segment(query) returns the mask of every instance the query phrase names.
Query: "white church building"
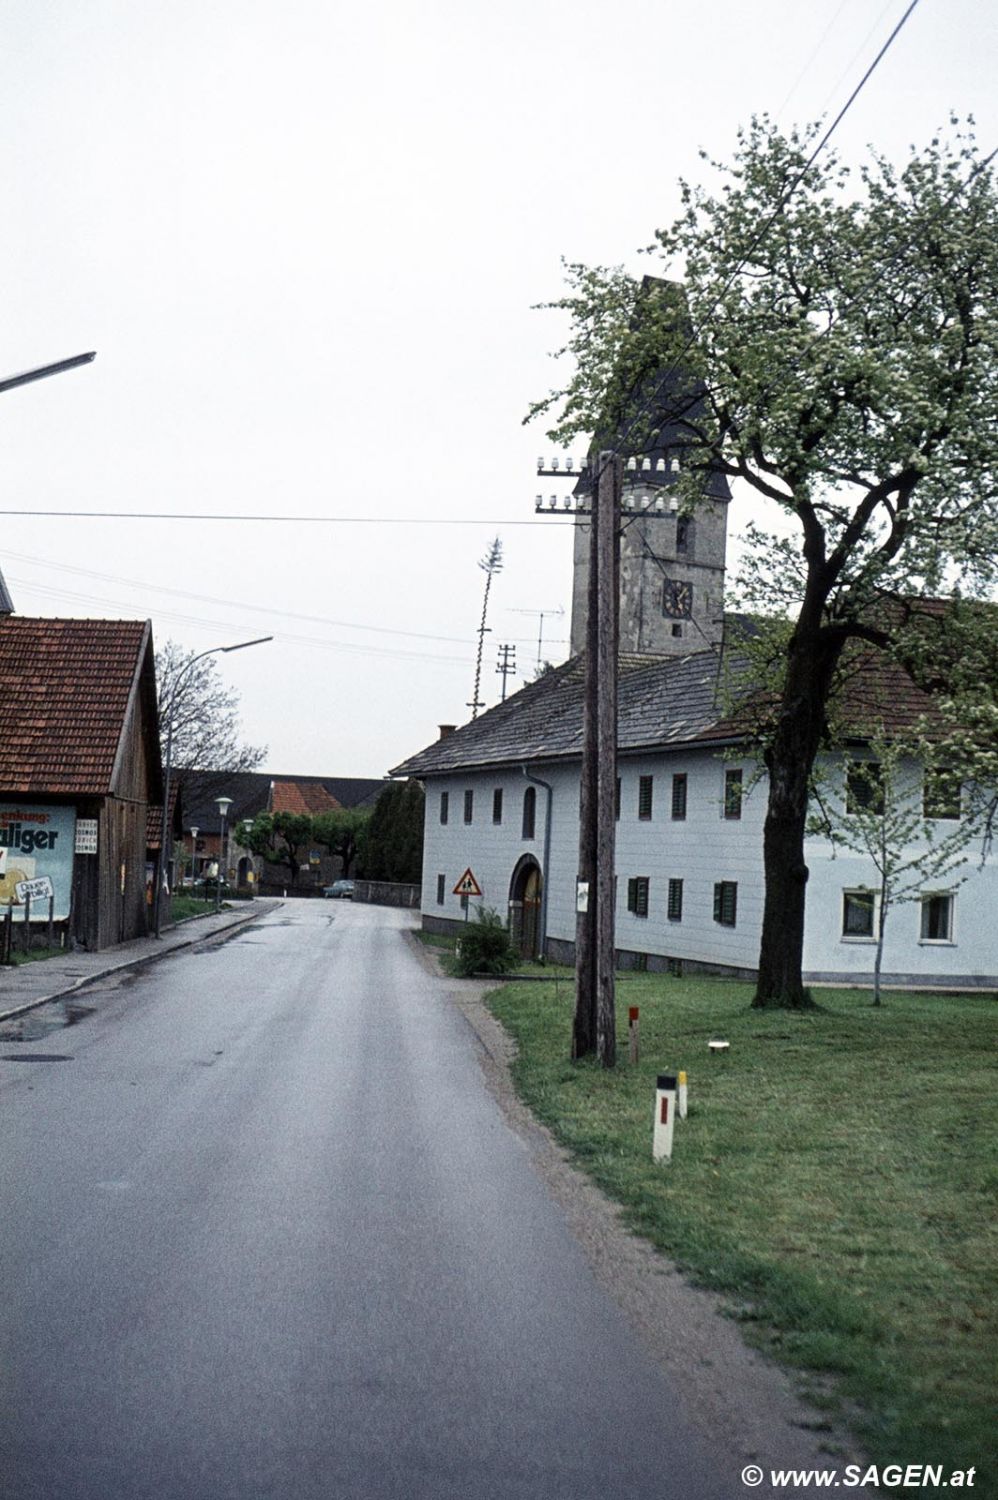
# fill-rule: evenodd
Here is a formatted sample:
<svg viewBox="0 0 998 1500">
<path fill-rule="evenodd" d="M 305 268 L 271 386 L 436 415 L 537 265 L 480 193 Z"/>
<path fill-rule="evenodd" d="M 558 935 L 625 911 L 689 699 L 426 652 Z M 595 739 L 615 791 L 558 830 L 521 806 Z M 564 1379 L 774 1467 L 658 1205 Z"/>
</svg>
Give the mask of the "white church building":
<svg viewBox="0 0 998 1500">
<path fill-rule="evenodd" d="M 754 745 L 725 717 L 718 690 L 726 625 L 723 611 L 727 490 L 717 479 L 692 518 L 678 515 L 667 500 L 675 449 L 664 432 L 660 449 L 626 476 L 621 553 L 617 814 L 615 830 L 616 944 L 623 967 L 752 976 L 759 952 L 763 902 L 763 830 L 768 788 Z M 575 937 L 583 699 L 581 651 L 585 635 L 589 526 L 584 512 L 576 518 L 571 659 L 492 709 L 442 737 L 392 771 L 425 783 L 426 809 L 421 911 L 426 930 L 457 933 L 479 904 L 503 914 L 523 955 L 571 961 Z M 963 863 L 889 913 L 883 959 L 884 983 L 944 987 L 998 987 L 998 867 L 969 843 Z M 871 859 L 834 847 L 824 838 L 809 840 L 804 968 L 807 980 L 862 984 L 872 977 L 877 932 L 877 875 Z M 877 671 L 878 717 L 907 722 L 930 703 L 904 674 Z M 831 756 L 826 768 L 832 798 L 846 798 L 844 765 Z M 935 807 L 941 835 L 952 829 L 960 804 Z M 479 895 L 455 893 L 467 870 Z"/>
</svg>

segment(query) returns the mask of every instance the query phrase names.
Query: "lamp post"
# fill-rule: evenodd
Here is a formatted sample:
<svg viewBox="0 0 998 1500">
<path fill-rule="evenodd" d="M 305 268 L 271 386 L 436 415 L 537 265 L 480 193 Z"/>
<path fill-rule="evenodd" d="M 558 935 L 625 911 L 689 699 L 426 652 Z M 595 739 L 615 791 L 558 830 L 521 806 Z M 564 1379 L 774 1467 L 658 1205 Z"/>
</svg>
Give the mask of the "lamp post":
<svg viewBox="0 0 998 1500">
<path fill-rule="evenodd" d="M 80 366 L 92 362 L 96 354 L 96 350 L 74 356 L 20 373 L 0 379 L 0 393 Z"/>
<path fill-rule="evenodd" d="M 192 825 L 190 830 L 192 843 L 191 856 L 191 890 L 193 896 L 196 876 L 196 847 L 197 837 L 199 830 L 197 826 Z"/>
<path fill-rule="evenodd" d="M 221 795 L 215 801 L 219 811 L 220 819 L 220 834 L 218 868 L 218 873 L 216 883 L 216 895 L 215 908 L 217 914 L 220 910 L 221 898 L 221 888 L 223 869 L 227 863 L 225 858 L 226 818 L 233 799 Z"/>
<path fill-rule="evenodd" d="M 169 815 L 173 728 L 175 710 L 181 690 L 195 665 L 206 657 L 221 653 L 228 653 L 271 641 L 273 637 L 269 636 L 227 646 L 214 647 L 199 653 L 189 661 L 174 683 L 167 710 L 167 737 L 163 773 L 164 786 L 159 867 L 156 890 L 154 931 L 157 937 L 161 936 L 163 895 L 169 864 L 170 840 Z"/>
</svg>

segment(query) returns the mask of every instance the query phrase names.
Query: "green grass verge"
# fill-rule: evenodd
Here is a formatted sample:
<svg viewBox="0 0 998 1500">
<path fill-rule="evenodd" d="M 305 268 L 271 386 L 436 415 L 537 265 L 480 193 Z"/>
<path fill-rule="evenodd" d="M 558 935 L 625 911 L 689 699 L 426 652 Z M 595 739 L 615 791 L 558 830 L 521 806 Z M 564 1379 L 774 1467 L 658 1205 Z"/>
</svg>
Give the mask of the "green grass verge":
<svg viewBox="0 0 998 1500">
<path fill-rule="evenodd" d="M 570 984 L 502 985 L 487 1001 L 519 1046 L 513 1074 L 522 1096 L 604 1190 L 624 1206 L 626 1220 L 701 1283 L 725 1293 L 750 1340 L 814 1379 L 805 1382 L 814 1397 L 849 1420 L 877 1462 L 937 1462 L 956 1470 L 978 1465 L 975 1494 L 996 1494 L 993 1397 L 998 1327 L 995 1298 L 996 1088 L 998 1005 L 991 997 L 891 995 L 874 1011 L 865 992 L 819 992 L 820 1009 L 810 1013 L 752 1012 L 745 984 L 648 975 L 635 978 L 618 997 L 618 1068 L 610 1071 L 568 1061 L 573 1000 Z M 689 1118 L 677 1124 L 672 1163 L 655 1166 L 650 1157 L 656 1073 L 683 1068 L 689 1073 Z M 640 1006 L 641 1064 L 627 1064 L 627 1006 Z M 731 1041 L 729 1053 L 711 1057 L 706 1042 L 717 1034 Z"/>
<path fill-rule="evenodd" d="M 12 951 L 10 955 L 10 962 L 12 966 L 16 966 L 65 956 L 66 949 L 58 946 L 53 947 L 33 947 L 26 953 L 19 951 Z"/>
<path fill-rule="evenodd" d="M 208 901 L 185 895 L 173 895 L 170 902 L 170 919 L 175 922 L 196 916 L 208 914 L 215 910 L 214 899 Z"/>
<path fill-rule="evenodd" d="M 457 937 L 453 935 L 425 931 L 420 929 L 415 931 L 414 935 L 420 943 L 427 947 L 452 952 L 456 949 Z"/>
</svg>

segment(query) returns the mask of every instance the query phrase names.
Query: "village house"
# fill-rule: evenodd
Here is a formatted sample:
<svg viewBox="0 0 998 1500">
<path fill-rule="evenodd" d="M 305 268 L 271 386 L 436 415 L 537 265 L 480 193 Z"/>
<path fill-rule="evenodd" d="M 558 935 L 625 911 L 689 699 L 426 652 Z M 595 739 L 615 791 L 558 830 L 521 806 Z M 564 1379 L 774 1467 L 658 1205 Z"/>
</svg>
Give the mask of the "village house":
<svg viewBox="0 0 998 1500">
<path fill-rule="evenodd" d="M 51 920 L 56 936 L 95 950 L 148 932 L 155 854 L 148 846 L 148 812 L 162 801 L 162 782 L 151 627 L 148 622 L 27 618 L 0 611 L 0 911 L 43 932 Z"/>
<path fill-rule="evenodd" d="M 266 861 L 248 851 L 239 841 L 243 826 L 265 812 L 293 812 L 313 816 L 342 808 L 370 809 L 384 785 L 384 779 L 340 777 L 324 778 L 260 772 L 229 772 L 205 770 L 182 770 L 177 773 L 183 796 L 183 828 L 182 847 L 187 880 L 196 879 L 218 868 L 221 824 L 216 798 L 232 798 L 226 817 L 226 848 L 223 856 L 224 878 L 241 889 L 265 893 L 279 893 L 290 886 L 289 867 Z M 301 864 L 296 894 L 315 894 L 342 874 L 342 862 L 319 845 L 300 850 Z"/>
<path fill-rule="evenodd" d="M 629 465 L 622 512 L 615 922 L 619 959 L 626 967 L 752 975 L 758 957 L 764 896 L 762 838 L 768 787 L 751 737 L 722 709 L 722 666 L 739 624 L 723 610 L 727 493 L 719 483 L 709 487 L 695 516 L 680 516 L 668 490 L 678 462 L 667 432 L 659 449 Z M 571 961 L 574 952 L 583 706 L 582 650 L 585 642 L 589 526 L 586 506 L 576 506 L 572 658 L 467 725 L 443 727 L 440 739 L 393 770 L 393 775 L 421 778 L 427 791 L 421 913 L 425 930 L 456 933 L 479 905 L 499 910 L 522 954 Z M 883 959 L 884 982 L 965 987 L 998 985 L 998 933 L 982 914 L 998 908 L 996 861 L 969 844 L 962 863 L 890 914 Z M 809 981 L 866 982 L 871 978 L 876 945 L 877 877 L 871 860 L 815 836 L 807 842 L 808 885 L 804 969 Z M 858 736 L 874 709 L 888 732 L 909 726 L 931 704 L 904 673 L 869 672 L 854 705 Z M 844 810 L 847 791 L 842 755 L 828 755 L 824 764 L 831 804 Z M 926 805 L 942 835 L 962 816 L 959 797 L 954 808 Z M 457 890 L 469 870 L 471 895 Z"/>
</svg>

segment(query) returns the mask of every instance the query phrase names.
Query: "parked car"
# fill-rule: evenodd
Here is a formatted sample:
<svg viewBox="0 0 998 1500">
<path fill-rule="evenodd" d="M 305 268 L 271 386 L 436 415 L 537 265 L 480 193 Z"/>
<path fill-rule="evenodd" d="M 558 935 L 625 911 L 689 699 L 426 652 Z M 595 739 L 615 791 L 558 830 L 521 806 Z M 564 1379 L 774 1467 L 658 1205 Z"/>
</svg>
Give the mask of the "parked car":
<svg viewBox="0 0 998 1500">
<path fill-rule="evenodd" d="M 353 899 L 355 890 L 355 884 L 353 880 L 340 879 L 323 888 L 322 894 L 324 898 L 341 899 Z"/>
</svg>

